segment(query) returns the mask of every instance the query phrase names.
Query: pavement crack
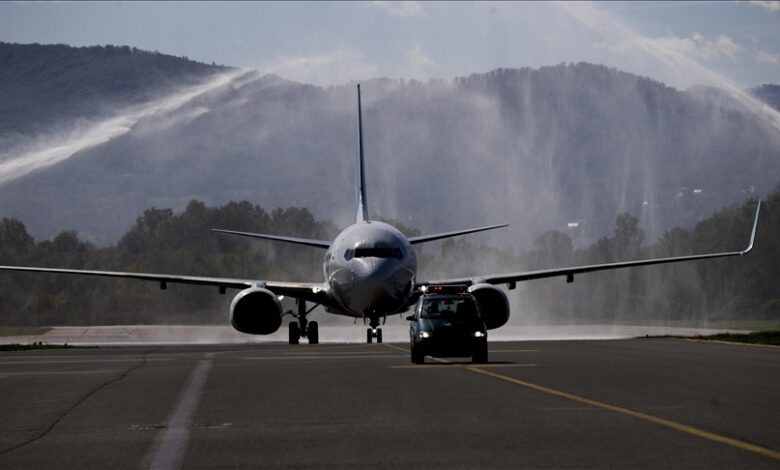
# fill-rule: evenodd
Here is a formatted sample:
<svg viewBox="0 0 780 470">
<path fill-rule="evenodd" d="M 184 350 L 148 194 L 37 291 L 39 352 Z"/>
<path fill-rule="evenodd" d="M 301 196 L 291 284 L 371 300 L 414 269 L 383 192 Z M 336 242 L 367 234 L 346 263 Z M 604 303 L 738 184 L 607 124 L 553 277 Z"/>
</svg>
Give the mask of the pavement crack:
<svg viewBox="0 0 780 470">
<path fill-rule="evenodd" d="M 49 434 L 58 424 L 80 406 L 102 390 L 109 386 L 119 382 L 124 379 L 131 373 L 141 368 L 147 364 L 147 356 L 157 351 L 153 350 L 143 354 L 141 362 L 125 371 L 117 377 L 101 384 L 88 392 L 76 401 L 73 405 L 63 412 L 48 426 L 38 434 L 27 440 L 5 449 L 0 450 L 0 457 L 24 447 L 35 442 Z"/>
</svg>

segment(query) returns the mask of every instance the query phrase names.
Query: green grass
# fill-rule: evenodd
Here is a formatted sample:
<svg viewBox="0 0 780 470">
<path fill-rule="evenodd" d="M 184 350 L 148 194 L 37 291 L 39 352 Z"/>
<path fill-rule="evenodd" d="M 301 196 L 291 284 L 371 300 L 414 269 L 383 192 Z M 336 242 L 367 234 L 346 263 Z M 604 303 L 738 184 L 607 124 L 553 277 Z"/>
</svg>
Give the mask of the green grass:
<svg viewBox="0 0 780 470">
<path fill-rule="evenodd" d="M 660 320 L 650 320 L 646 321 L 642 321 L 626 322 L 626 324 L 631 324 L 641 326 L 663 326 L 685 328 L 698 328 L 761 331 L 780 330 L 780 321 L 768 320 L 716 320 L 712 321 L 696 320 L 670 320 L 666 321 Z"/>
<path fill-rule="evenodd" d="M 0 336 L 33 336 L 40 335 L 44 334 L 52 329 L 48 327 L 34 327 L 12 326 L 0 326 Z"/>
<path fill-rule="evenodd" d="M 747 334 L 720 334 L 704 336 L 698 336 L 694 339 L 706 340 L 725 341 L 740 343 L 772 345 L 780 346 L 780 330 L 775 330 L 773 331 L 760 331 Z"/>
<path fill-rule="evenodd" d="M 571 321 L 563 320 L 551 320 L 550 325 L 606 325 L 629 326 L 669 327 L 680 328 L 698 328 L 732 330 L 761 331 L 780 330 L 780 321 L 774 320 L 658 320 L 650 319 L 646 320 L 632 319 L 603 319 L 599 320 L 583 319 L 575 319 Z"/>
</svg>

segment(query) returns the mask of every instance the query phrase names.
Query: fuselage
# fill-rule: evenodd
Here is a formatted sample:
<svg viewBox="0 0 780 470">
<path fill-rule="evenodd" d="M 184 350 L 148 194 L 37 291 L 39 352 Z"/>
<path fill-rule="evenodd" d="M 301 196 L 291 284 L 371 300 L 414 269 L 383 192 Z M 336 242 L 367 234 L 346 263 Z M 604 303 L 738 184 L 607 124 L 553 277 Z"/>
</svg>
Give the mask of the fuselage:
<svg viewBox="0 0 780 470">
<path fill-rule="evenodd" d="M 416 254 L 408 239 L 396 228 L 386 223 L 373 221 L 363 221 L 350 226 L 338 235 L 326 253 L 323 267 L 326 281 L 334 299 L 344 310 L 344 314 L 359 317 L 376 318 L 401 311 L 407 307 L 414 290 L 417 268 Z"/>
</svg>

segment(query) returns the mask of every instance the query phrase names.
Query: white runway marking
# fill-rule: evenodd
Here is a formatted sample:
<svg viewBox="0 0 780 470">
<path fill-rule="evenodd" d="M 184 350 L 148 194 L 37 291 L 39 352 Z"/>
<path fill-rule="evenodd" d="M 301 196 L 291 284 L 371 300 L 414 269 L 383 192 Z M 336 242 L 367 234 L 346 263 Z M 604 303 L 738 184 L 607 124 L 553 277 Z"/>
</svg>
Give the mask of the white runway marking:
<svg viewBox="0 0 780 470">
<path fill-rule="evenodd" d="M 196 407 L 205 384 L 208 373 L 212 365 L 213 352 L 205 355 L 204 359 L 199 360 L 191 376 L 188 384 L 178 399 L 176 410 L 169 421 L 161 443 L 154 456 L 150 465 L 149 469 L 175 469 L 180 467 L 182 455 L 189 437 L 190 427 L 190 418 Z"/>
</svg>

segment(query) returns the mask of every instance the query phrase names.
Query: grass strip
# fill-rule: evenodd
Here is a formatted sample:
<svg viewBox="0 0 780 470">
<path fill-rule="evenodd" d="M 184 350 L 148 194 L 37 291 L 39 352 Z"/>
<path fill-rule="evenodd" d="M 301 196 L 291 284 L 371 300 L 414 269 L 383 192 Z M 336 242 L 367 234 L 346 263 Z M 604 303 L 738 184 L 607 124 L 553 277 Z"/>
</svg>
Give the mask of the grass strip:
<svg viewBox="0 0 780 470">
<path fill-rule="evenodd" d="M 773 345 L 780 346 L 780 330 L 772 330 L 770 331 L 761 331 L 745 334 L 724 333 L 711 335 L 693 337 L 694 339 L 701 340 L 724 341 L 740 343 Z"/>
<path fill-rule="evenodd" d="M 0 326 L 0 337 L 5 336 L 34 336 L 43 335 L 53 329 L 49 327 L 40 327 L 18 326 Z"/>
</svg>

